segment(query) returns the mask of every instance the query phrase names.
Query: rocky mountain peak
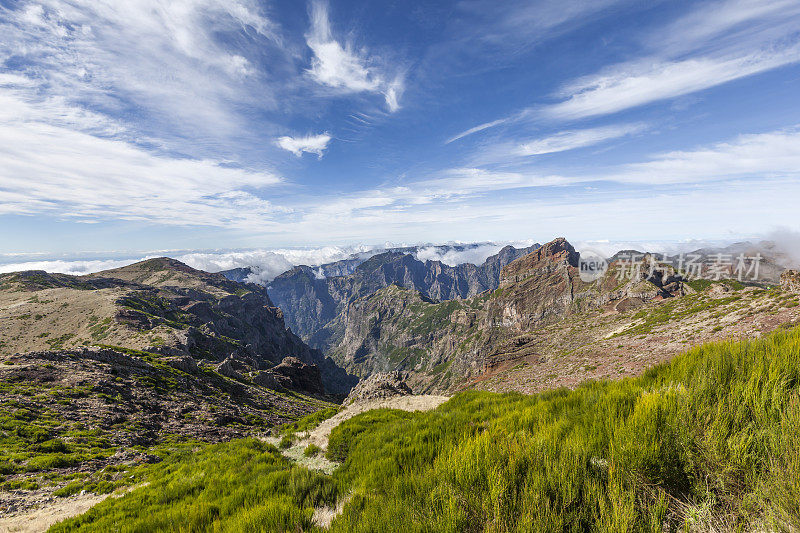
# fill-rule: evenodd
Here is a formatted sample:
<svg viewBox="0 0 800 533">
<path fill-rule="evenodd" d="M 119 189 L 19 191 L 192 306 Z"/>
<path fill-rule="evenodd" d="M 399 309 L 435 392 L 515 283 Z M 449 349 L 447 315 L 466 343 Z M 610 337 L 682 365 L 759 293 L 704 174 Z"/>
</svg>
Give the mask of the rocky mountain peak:
<svg viewBox="0 0 800 533">
<path fill-rule="evenodd" d="M 526 255 L 511 262 L 503 269 L 500 280 L 501 284 L 517 280 L 527 272 L 545 267 L 549 269 L 560 265 L 577 268 L 579 255 L 572 245 L 562 236 L 539 247 Z"/>
</svg>

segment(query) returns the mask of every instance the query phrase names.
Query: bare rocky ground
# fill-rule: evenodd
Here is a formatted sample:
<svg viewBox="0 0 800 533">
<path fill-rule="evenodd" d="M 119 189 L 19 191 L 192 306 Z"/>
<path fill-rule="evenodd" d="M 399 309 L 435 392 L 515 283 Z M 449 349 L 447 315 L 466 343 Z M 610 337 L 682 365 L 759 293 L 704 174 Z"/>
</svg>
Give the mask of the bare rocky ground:
<svg viewBox="0 0 800 533">
<path fill-rule="evenodd" d="M 792 292 L 756 287 L 737 288 L 719 282 L 703 290 L 677 298 L 653 300 L 633 309 L 620 311 L 613 305 L 568 317 L 562 321 L 511 337 L 488 358 L 485 372 L 464 384 L 463 388 L 477 388 L 500 392 L 511 391 L 531 393 L 563 386 L 573 388 L 586 380 L 619 378 L 638 375 L 648 368 L 667 361 L 694 345 L 733 338 L 754 338 L 779 328 L 789 328 L 800 324 L 800 295 Z"/>
<path fill-rule="evenodd" d="M 323 400 L 288 391 L 281 392 L 224 376 L 209 367 L 185 367 L 185 360 L 153 355 L 131 355 L 107 349 L 84 349 L 58 352 L 35 352 L 8 357 L 0 362 L 0 399 L 4 414 L 0 436 L 10 440 L 0 449 L 0 459 L 5 463 L 0 490 L 0 527 L 8 521 L 15 524 L 33 508 L 40 507 L 46 511 L 63 506 L 70 507 L 73 497 L 60 498 L 58 492 L 73 483 L 85 483 L 91 491 L 102 485 L 107 489 L 130 483 L 128 471 L 138 465 L 161 460 L 149 450 L 174 439 L 216 442 L 253 435 L 332 405 Z M 14 432 L 27 435 L 36 431 L 42 436 L 24 440 L 13 439 Z"/>
<path fill-rule="evenodd" d="M 4 516 L 0 516 L 0 533 L 38 533 L 46 531 L 51 526 L 68 518 L 82 514 L 109 497 L 120 497 L 129 491 L 140 486 L 121 489 L 110 494 L 102 494 L 84 493 L 64 498 L 45 497 L 37 500 L 26 506 L 26 510 L 21 513 Z"/>
</svg>

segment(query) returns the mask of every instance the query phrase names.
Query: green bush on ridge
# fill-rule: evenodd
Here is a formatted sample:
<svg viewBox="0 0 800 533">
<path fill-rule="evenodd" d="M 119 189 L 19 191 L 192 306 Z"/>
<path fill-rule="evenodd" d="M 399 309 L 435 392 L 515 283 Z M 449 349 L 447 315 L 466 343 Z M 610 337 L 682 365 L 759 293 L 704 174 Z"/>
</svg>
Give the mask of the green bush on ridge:
<svg viewBox="0 0 800 533">
<path fill-rule="evenodd" d="M 311 518 L 314 506 L 331 505 L 347 493 L 350 501 L 329 527 L 333 532 L 577 531 L 796 530 L 800 525 L 800 332 L 796 329 L 749 341 L 713 343 L 697 347 L 637 378 L 587 383 L 572 391 L 563 389 L 532 395 L 467 392 L 458 394 L 434 411 L 410 413 L 390 410 L 371 411 L 349 419 L 332 431 L 327 456 L 343 463 L 330 477 L 291 465 L 274 447 L 248 439 L 202 448 L 198 452 L 176 456 L 150 468 L 150 484 L 118 499 L 108 500 L 86 514 L 54 528 L 62 532 L 81 525 L 86 530 L 148 531 L 315 531 Z"/>
</svg>

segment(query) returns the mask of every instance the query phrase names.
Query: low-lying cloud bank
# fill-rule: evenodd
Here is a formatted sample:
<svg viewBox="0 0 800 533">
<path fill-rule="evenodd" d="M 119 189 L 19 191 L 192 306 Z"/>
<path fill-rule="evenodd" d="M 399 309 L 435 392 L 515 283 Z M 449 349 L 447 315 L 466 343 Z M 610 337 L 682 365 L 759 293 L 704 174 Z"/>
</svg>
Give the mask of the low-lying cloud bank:
<svg viewBox="0 0 800 533">
<path fill-rule="evenodd" d="M 147 259 L 166 255 L 174 258 L 194 268 L 211 272 L 216 272 L 241 267 L 253 267 L 258 273 L 258 281 L 265 282 L 297 265 L 303 264 L 311 266 L 315 266 L 347 258 L 357 253 L 362 253 L 379 248 L 375 246 L 358 245 L 345 247 L 331 246 L 303 249 L 261 249 L 237 251 L 189 252 L 185 251 L 149 253 L 122 258 L 108 259 L 54 259 L 15 261 L 9 257 L 0 257 L 0 273 L 28 270 L 38 270 L 75 275 L 82 275 L 123 266 Z"/>
<path fill-rule="evenodd" d="M 125 257 L 81 259 L 35 259 L 31 256 L 0 255 L 0 273 L 28 270 L 39 270 L 76 275 L 88 274 L 119 267 L 150 258 L 167 255 L 198 269 L 215 272 L 242 267 L 251 267 L 253 271 L 249 281 L 266 284 L 280 274 L 298 265 L 315 266 L 356 257 L 364 260 L 374 255 L 388 250 L 404 248 L 405 245 L 387 243 L 382 245 L 327 246 L 315 248 L 291 249 L 260 249 L 246 250 L 153 252 Z M 509 244 L 518 248 L 531 246 L 535 240 L 503 242 L 428 244 L 420 245 L 415 252 L 416 258 L 422 261 L 440 261 L 451 266 L 466 263 L 480 264 Z M 676 254 L 704 248 L 719 248 L 736 242 L 731 240 L 669 242 L 663 241 L 642 242 L 638 241 L 577 241 L 573 243 L 578 250 L 594 250 L 609 257 L 619 250 L 631 249 L 661 253 Z M 780 229 L 763 236 L 743 240 L 753 243 L 754 249 L 760 249 L 779 260 L 785 267 L 800 267 L 800 232 L 789 229 Z"/>
<path fill-rule="evenodd" d="M 450 266 L 455 266 L 460 264 L 469 263 L 480 265 L 490 256 L 497 254 L 504 246 L 511 245 L 517 248 L 525 248 L 533 245 L 537 241 L 531 240 L 524 241 L 504 242 L 496 242 L 465 244 L 450 243 L 443 245 L 423 245 L 414 254 L 419 261 L 439 261 Z"/>
</svg>

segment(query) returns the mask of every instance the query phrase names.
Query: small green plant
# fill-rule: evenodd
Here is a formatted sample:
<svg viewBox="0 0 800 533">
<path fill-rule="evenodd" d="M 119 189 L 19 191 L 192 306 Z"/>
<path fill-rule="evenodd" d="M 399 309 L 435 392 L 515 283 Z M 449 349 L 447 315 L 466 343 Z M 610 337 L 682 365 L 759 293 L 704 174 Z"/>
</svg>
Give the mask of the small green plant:
<svg viewBox="0 0 800 533">
<path fill-rule="evenodd" d="M 322 451 L 322 449 L 318 446 L 312 443 L 307 446 L 304 451 L 304 455 L 307 457 L 313 457 L 319 455 Z"/>
</svg>

